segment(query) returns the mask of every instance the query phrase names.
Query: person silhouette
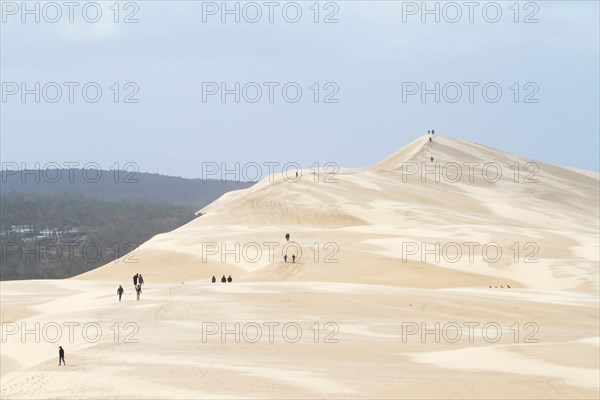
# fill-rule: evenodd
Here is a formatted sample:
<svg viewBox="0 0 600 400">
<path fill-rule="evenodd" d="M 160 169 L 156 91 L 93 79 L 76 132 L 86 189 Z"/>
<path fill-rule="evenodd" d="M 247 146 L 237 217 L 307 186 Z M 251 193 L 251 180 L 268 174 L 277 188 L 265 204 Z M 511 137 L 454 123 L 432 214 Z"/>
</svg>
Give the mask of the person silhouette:
<svg viewBox="0 0 600 400">
<path fill-rule="evenodd" d="M 66 366 L 66 363 L 64 358 L 65 354 L 64 350 L 60 345 L 59 348 L 59 366 L 61 365 L 61 361 L 63 365 Z"/>
<path fill-rule="evenodd" d="M 136 273 L 133 277 L 133 281 L 134 287 L 137 285 L 138 279 L 139 274 Z"/>
<path fill-rule="evenodd" d="M 434 158 L 432 157 L 430 157 L 430 161 L 433 162 Z"/>
<path fill-rule="evenodd" d="M 216 282 L 216 278 L 214 275 L 212 278 L 212 283 L 215 283 Z"/>
<path fill-rule="evenodd" d="M 288 233 L 286 233 L 285 237 L 286 241 L 289 241 L 290 237 L 290 234 Z"/>
<path fill-rule="evenodd" d="M 227 279 L 227 282 L 230 283 L 232 282 L 232 278 L 230 274 Z"/>
<path fill-rule="evenodd" d="M 136 287 L 137 300 L 140 300 L 141 292 L 142 294 L 142 289 L 140 284 L 139 283 Z"/>
<path fill-rule="evenodd" d="M 435 131 L 433 130 L 431 132 L 433 136 L 435 133 Z"/>
<path fill-rule="evenodd" d="M 141 274 L 139 274 L 138 279 L 138 283 L 140 286 L 144 284 L 144 282 L 143 278 Z"/>
<path fill-rule="evenodd" d="M 120 303 L 121 301 L 121 299 L 124 292 L 124 290 L 120 284 L 119 287 L 117 291 L 118 296 L 119 300 Z"/>
<path fill-rule="evenodd" d="M 221 283 L 226 283 L 227 281 L 226 277 L 225 276 L 224 274 L 221 279 Z"/>
<path fill-rule="evenodd" d="M 296 257 L 294 253 L 292 256 L 292 263 L 295 263 Z"/>
<path fill-rule="evenodd" d="M 284 263 L 287 263 L 287 258 L 288 258 L 287 254 L 285 255 L 284 255 L 283 259 L 284 257 Z"/>
</svg>

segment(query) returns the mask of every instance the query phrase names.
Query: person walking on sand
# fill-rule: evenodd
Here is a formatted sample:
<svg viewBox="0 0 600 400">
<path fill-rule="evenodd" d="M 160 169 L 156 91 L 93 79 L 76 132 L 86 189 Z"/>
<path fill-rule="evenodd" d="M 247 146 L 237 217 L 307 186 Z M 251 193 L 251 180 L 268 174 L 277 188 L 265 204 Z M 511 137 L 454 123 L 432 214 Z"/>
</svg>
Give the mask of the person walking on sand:
<svg viewBox="0 0 600 400">
<path fill-rule="evenodd" d="M 61 365 L 61 361 L 63 365 L 66 366 L 66 363 L 64 357 L 65 353 L 63 348 L 60 345 L 59 348 L 59 366 Z"/>
<path fill-rule="evenodd" d="M 227 279 L 227 282 L 230 283 L 232 282 L 232 278 L 230 274 Z"/>
<path fill-rule="evenodd" d="M 144 282 L 143 278 L 141 274 L 139 274 L 138 279 L 138 283 L 140 286 L 144 284 Z"/>
<path fill-rule="evenodd" d="M 117 291 L 118 296 L 119 300 L 120 303 L 121 301 L 121 299 L 124 292 L 124 290 L 120 284 L 119 287 Z"/>
<path fill-rule="evenodd" d="M 140 284 L 139 283 L 136 287 L 137 300 L 139 301 L 140 300 L 140 296 L 142 292 L 142 289 Z"/>
<path fill-rule="evenodd" d="M 287 258 L 288 258 L 287 254 L 285 255 L 284 256 L 284 263 L 287 263 Z"/>
<path fill-rule="evenodd" d="M 138 280 L 138 276 L 140 275 L 136 273 L 133 277 L 133 281 L 134 287 L 137 286 Z"/>
<path fill-rule="evenodd" d="M 285 237 L 286 241 L 289 241 L 290 237 L 290 234 L 288 233 L 286 233 Z"/>
<path fill-rule="evenodd" d="M 216 278 L 214 275 L 212 278 L 212 283 L 215 283 L 216 282 Z"/>
<path fill-rule="evenodd" d="M 432 142 L 432 138 L 430 136 L 429 138 L 429 142 L 431 143 Z"/>
<path fill-rule="evenodd" d="M 432 157 L 430 157 L 431 162 L 433 162 L 434 158 Z"/>
<path fill-rule="evenodd" d="M 227 281 L 226 277 L 225 276 L 224 274 L 221 279 L 221 283 L 226 283 Z"/>
<path fill-rule="evenodd" d="M 292 263 L 295 263 L 296 257 L 294 253 L 292 256 Z"/>
</svg>

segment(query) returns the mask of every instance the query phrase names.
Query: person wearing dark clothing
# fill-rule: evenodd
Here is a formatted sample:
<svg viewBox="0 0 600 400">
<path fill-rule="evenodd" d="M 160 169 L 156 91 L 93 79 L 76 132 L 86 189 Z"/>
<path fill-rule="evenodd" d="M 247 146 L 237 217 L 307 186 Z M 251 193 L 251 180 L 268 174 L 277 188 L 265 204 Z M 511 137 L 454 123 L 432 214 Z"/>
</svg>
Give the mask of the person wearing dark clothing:
<svg viewBox="0 0 600 400">
<path fill-rule="evenodd" d="M 221 279 L 221 283 L 226 283 L 227 281 L 226 277 L 225 276 L 224 274 Z"/>
<path fill-rule="evenodd" d="M 290 234 L 288 233 L 285 235 L 286 241 L 289 241 L 290 238 Z"/>
<path fill-rule="evenodd" d="M 143 285 L 144 283 L 144 282 L 143 278 L 141 274 L 139 274 L 138 279 L 138 283 L 139 285 Z"/>
<path fill-rule="evenodd" d="M 432 142 L 432 138 L 430 136 L 429 138 L 429 142 L 431 143 Z"/>
<path fill-rule="evenodd" d="M 294 253 L 292 256 L 292 263 L 295 263 L 296 257 Z"/>
<path fill-rule="evenodd" d="M 61 365 L 61 361 L 63 365 L 66 366 L 66 363 L 64 357 L 65 353 L 63 348 L 60 345 L 59 348 L 59 366 Z"/>
<path fill-rule="evenodd" d="M 138 280 L 138 276 L 140 275 L 136 273 L 133 277 L 133 281 L 134 287 L 137 286 Z"/>
<path fill-rule="evenodd" d="M 121 285 L 120 285 L 117 291 L 118 296 L 119 300 L 119 302 L 121 302 L 121 298 L 124 292 L 124 290 Z"/>
<path fill-rule="evenodd" d="M 287 260 L 288 256 L 286 255 L 284 255 L 284 262 L 287 263 Z"/>
<path fill-rule="evenodd" d="M 232 278 L 230 274 L 227 279 L 227 282 L 230 283 L 232 282 Z"/>
<path fill-rule="evenodd" d="M 435 133 L 435 131 L 433 130 L 431 132 L 433 136 Z"/>
<path fill-rule="evenodd" d="M 431 132 L 432 131 L 428 130 L 428 134 L 431 134 Z"/>
<path fill-rule="evenodd" d="M 433 162 L 433 157 L 430 157 L 431 162 Z"/>
<path fill-rule="evenodd" d="M 139 283 L 136 287 L 137 300 L 140 300 L 140 296 L 142 292 L 142 289 L 140 284 Z"/>
<path fill-rule="evenodd" d="M 212 283 L 215 283 L 216 282 L 216 278 L 214 275 L 212 278 Z"/>
</svg>

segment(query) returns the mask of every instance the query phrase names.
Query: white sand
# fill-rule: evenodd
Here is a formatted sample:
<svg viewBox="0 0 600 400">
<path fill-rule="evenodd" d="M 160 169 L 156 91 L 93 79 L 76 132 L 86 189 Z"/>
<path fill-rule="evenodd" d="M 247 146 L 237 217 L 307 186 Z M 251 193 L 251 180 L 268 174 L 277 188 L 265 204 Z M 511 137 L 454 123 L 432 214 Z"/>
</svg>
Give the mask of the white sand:
<svg viewBox="0 0 600 400">
<path fill-rule="evenodd" d="M 1 282 L 3 328 L 1 397 L 8 399 L 61 398 L 373 398 L 599 398 L 598 332 L 599 328 L 599 174 L 539 163 L 538 183 L 515 183 L 511 165 L 518 161 L 522 166 L 532 160 L 474 144 L 436 136 L 432 145 L 423 136 L 369 170 L 340 170 L 337 183 L 314 182 L 311 171 L 302 171 L 300 182 L 264 181 L 247 190 L 229 193 L 200 211 L 205 214 L 177 230 L 151 238 L 134 256 L 138 263 L 111 263 L 74 279 L 54 281 Z M 452 163 L 496 163 L 502 167 L 503 178 L 495 183 L 486 182 L 476 166 L 473 183 L 465 174 L 458 183 L 422 181 L 419 175 L 407 176 L 413 162 L 422 167 L 432 154 L 439 170 Z M 481 243 L 471 261 L 466 253 L 455 262 L 430 256 L 423 262 L 421 252 L 406 254 L 407 244 Z M 45 337 L 6 335 L 8 329 L 36 326 L 63 325 L 63 337 L 54 344 Z M 263 253 L 255 262 L 230 255 L 222 262 L 222 250 L 235 248 L 236 241 L 241 249 L 257 242 Z M 302 256 L 297 264 L 283 263 L 281 250 L 286 232 L 302 247 Z M 297 323 L 303 334 L 296 344 L 286 341 L 280 329 L 287 323 Z M 485 259 L 480 249 L 489 242 L 497 242 L 503 253 L 496 263 Z M 219 334 L 202 337 L 210 327 L 234 329 L 240 323 L 240 342 L 230 333 L 223 343 Z M 147 281 L 141 300 L 136 302 L 130 279 L 138 271 Z M 97 342 L 85 341 L 81 329 L 86 323 L 101 327 L 102 333 Z M 209 284 L 209 277 L 233 274 L 233 284 Z M 67 367 L 57 367 L 57 345 L 66 348 Z M 488 341 L 486 326 L 501 327 L 499 341 Z M 524 263 L 530 241 L 536 245 L 535 263 Z M 136 343 L 123 343 L 126 324 L 135 331 Z M 120 283 L 126 290 L 124 301 L 118 304 L 115 291 Z M 262 327 L 262 337 L 255 343 L 250 342 L 255 325 Z M 78 323 L 72 342 L 64 325 L 70 322 Z M 268 242 L 278 243 L 273 260 L 268 257 Z M 459 325 L 463 337 L 454 343 L 449 339 Z M 267 323 L 278 323 L 270 343 Z M 216 254 L 206 254 L 206 244 L 216 244 Z M 518 243 L 519 255 L 515 261 L 513 244 Z M 319 252 L 316 260 L 313 244 L 318 243 Z M 432 329 L 423 339 L 422 328 Z M 328 255 L 339 262 L 324 262 Z M 328 336 L 338 343 L 323 343 Z M 115 323 L 120 335 L 115 343 Z M 520 181 L 529 173 L 520 170 Z"/>
</svg>

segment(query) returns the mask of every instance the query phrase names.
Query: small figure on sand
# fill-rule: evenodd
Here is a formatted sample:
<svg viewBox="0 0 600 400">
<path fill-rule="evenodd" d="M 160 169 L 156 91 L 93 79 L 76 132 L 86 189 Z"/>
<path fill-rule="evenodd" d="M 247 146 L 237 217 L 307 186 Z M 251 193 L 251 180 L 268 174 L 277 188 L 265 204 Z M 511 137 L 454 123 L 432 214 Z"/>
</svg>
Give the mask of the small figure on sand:
<svg viewBox="0 0 600 400">
<path fill-rule="evenodd" d="M 287 263 L 287 258 L 288 258 L 287 254 L 285 255 L 284 255 L 283 259 L 284 257 L 284 263 Z"/>
<path fill-rule="evenodd" d="M 290 237 L 290 234 L 288 233 L 286 233 L 285 237 L 286 241 L 289 241 Z"/>
<path fill-rule="evenodd" d="M 66 366 L 66 363 L 64 358 L 65 354 L 64 350 L 60 345 L 59 348 L 59 366 L 61 365 L 61 361 L 63 365 Z"/>
<path fill-rule="evenodd" d="M 434 129 L 433 131 L 432 129 L 431 134 L 434 135 L 435 133 Z"/>
<path fill-rule="evenodd" d="M 139 284 L 135 286 L 137 287 L 136 288 L 137 300 L 140 300 L 141 292 L 142 294 L 142 289 L 140 284 Z"/>
<path fill-rule="evenodd" d="M 226 283 L 227 281 L 226 277 L 225 276 L 224 274 L 221 279 L 221 283 Z"/>
<path fill-rule="evenodd" d="M 212 276 L 212 281 L 211 279 L 212 283 L 214 283 L 216 282 L 216 277 L 214 276 Z"/>
<path fill-rule="evenodd" d="M 140 286 L 144 284 L 144 280 L 141 274 L 139 274 L 138 277 L 138 283 Z"/>
<path fill-rule="evenodd" d="M 230 274 L 227 279 L 227 282 L 230 283 L 232 282 L 232 278 Z"/>
<path fill-rule="evenodd" d="M 124 292 L 124 290 L 120 284 L 119 287 L 117 290 L 117 291 L 119 302 L 121 302 L 121 299 Z"/>
<path fill-rule="evenodd" d="M 133 277 L 133 281 L 134 287 L 137 286 L 138 281 L 138 277 L 139 275 L 137 272 Z"/>
<path fill-rule="evenodd" d="M 429 138 L 429 142 L 431 143 L 432 142 L 432 138 L 430 136 Z"/>
<path fill-rule="evenodd" d="M 430 157 L 430 161 L 433 162 L 434 158 L 432 157 Z"/>
<path fill-rule="evenodd" d="M 295 263 L 296 257 L 294 253 L 292 256 L 292 263 Z"/>
</svg>

